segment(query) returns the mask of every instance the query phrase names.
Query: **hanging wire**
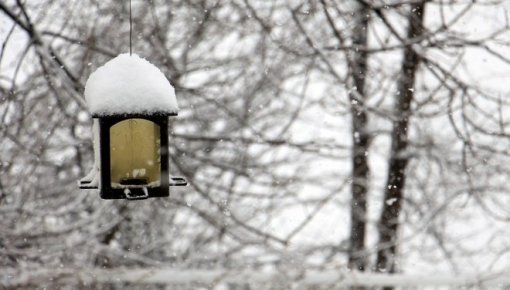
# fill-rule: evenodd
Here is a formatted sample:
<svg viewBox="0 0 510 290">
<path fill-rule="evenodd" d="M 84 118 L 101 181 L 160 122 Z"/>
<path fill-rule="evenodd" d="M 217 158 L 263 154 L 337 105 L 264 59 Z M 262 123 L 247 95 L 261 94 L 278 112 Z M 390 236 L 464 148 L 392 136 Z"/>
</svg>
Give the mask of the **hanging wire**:
<svg viewBox="0 0 510 290">
<path fill-rule="evenodd" d="M 132 54 L 132 7 L 131 0 L 129 0 L 129 17 L 130 23 L 129 21 L 130 27 L 129 41 L 129 45 L 130 57 Z"/>
</svg>

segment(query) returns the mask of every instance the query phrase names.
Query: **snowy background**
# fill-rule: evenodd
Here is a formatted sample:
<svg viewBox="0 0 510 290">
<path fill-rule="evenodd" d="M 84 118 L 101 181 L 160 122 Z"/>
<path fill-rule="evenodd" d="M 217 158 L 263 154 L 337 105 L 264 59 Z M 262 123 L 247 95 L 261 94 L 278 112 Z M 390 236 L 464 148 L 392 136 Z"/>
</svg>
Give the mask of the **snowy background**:
<svg viewBox="0 0 510 290">
<path fill-rule="evenodd" d="M 510 30 L 508 0 L 453 1 L 445 0 L 274 0 L 198 0 L 182 1 L 132 0 L 133 26 L 133 51 L 160 69 L 175 88 L 180 116 L 170 119 L 170 172 L 187 178 L 189 187 L 171 189 L 170 197 L 133 202 L 101 200 L 95 190 L 78 190 L 77 182 L 93 167 L 92 121 L 84 96 L 84 86 L 91 73 L 119 54 L 129 52 L 129 1 L 61 0 L 0 0 L 0 285 L 7 288 L 160 289 L 338 289 L 346 287 L 417 289 L 449 289 L 455 286 L 477 289 L 509 289 L 510 280 L 510 104 L 508 83 Z"/>
</svg>

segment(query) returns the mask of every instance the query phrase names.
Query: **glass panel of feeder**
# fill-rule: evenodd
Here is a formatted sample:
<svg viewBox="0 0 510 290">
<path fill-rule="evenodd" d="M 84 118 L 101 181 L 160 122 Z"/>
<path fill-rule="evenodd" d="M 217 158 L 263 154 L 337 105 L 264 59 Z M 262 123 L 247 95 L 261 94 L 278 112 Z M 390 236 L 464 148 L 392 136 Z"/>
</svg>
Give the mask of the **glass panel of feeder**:
<svg viewBox="0 0 510 290">
<path fill-rule="evenodd" d="M 110 128 L 111 188 L 140 187 L 156 187 L 160 185 L 161 168 L 160 159 L 160 128 L 156 123 L 143 119 L 127 119 L 116 124 Z"/>
</svg>

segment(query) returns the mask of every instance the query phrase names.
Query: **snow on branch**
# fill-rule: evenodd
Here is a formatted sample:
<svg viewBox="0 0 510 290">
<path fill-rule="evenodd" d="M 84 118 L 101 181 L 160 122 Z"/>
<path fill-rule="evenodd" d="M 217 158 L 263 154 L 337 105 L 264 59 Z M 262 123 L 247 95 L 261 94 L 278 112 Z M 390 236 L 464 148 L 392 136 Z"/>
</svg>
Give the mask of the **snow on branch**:
<svg viewBox="0 0 510 290">
<path fill-rule="evenodd" d="M 3 269 L 6 274 L 0 280 L 0 285 L 9 287 L 53 281 L 90 284 L 88 283 L 127 283 L 180 285 L 184 284 L 197 284 L 216 285 L 224 283 L 235 284 L 247 284 L 296 285 L 306 286 L 319 285 L 334 285 L 338 287 L 357 286 L 404 287 L 427 286 L 446 286 L 450 287 L 473 286 L 499 286 L 510 285 L 510 272 L 477 273 L 454 275 L 433 273 L 416 275 L 404 274 L 396 274 L 349 272 L 338 270 L 327 270 L 323 271 L 313 270 L 301 271 L 293 269 L 281 269 L 276 271 L 238 270 L 217 269 L 209 270 L 202 269 L 148 268 L 94 269 L 56 269 L 52 270 L 42 269 L 33 271 L 10 269 Z"/>
</svg>

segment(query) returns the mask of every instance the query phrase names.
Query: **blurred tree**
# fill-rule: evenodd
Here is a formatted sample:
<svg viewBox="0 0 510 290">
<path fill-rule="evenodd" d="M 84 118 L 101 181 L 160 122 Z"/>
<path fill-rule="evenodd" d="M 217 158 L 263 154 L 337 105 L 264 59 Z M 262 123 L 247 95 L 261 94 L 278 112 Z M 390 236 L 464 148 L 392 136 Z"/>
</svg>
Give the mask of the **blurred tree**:
<svg viewBox="0 0 510 290">
<path fill-rule="evenodd" d="M 395 118 L 392 123 L 391 144 L 391 148 L 388 166 L 388 176 L 384 192 L 382 213 L 379 222 L 378 234 L 379 238 L 379 246 L 376 264 L 377 270 L 384 271 L 395 272 L 396 242 L 398 238 L 399 222 L 402 204 L 405 194 L 405 183 L 407 175 L 407 167 L 410 157 L 406 152 L 408 148 L 409 128 L 409 124 L 412 113 L 411 108 L 414 98 L 415 81 L 420 61 L 420 56 L 411 45 L 407 45 L 403 52 L 402 67 L 400 75 L 398 76 L 394 111 Z M 410 5 L 409 9 L 407 38 L 401 42 L 412 41 L 419 41 L 423 34 L 425 2 Z"/>
<path fill-rule="evenodd" d="M 93 160 L 89 118 L 82 95 L 85 80 L 96 67 L 128 48 L 127 2 L 59 1 L 0 3 L 0 8 L 18 33 L 24 32 L 26 49 L 14 58 L 14 70 L 2 84 L 2 193 L 4 218 L 1 223 L 6 239 L 2 239 L 2 266 L 26 267 L 127 266 L 154 266 L 163 263 L 189 267 L 249 265 L 259 259 L 233 259 L 247 248 L 262 253 L 276 245 L 286 245 L 288 240 L 277 232 L 271 232 L 269 216 L 278 202 L 293 201 L 295 188 L 303 181 L 295 176 L 295 162 L 290 155 L 279 153 L 288 150 L 300 150 L 308 144 L 285 142 L 285 135 L 296 118 L 288 112 L 298 111 L 301 97 L 283 81 L 296 71 L 307 70 L 306 65 L 285 66 L 289 57 L 270 50 L 268 38 L 252 25 L 245 8 L 232 3 L 218 3 L 214 1 L 177 1 L 165 3 L 134 1 L 134 50 L 163 70 L 176 88 L 181 109 L 179 118 L 172 125 L 171 153 L 172 171 L 184 174 L 190 182 L 190 188 L 173 192 L 169 199 L 127 203 L 123 201 L 101 201 L 96 194 L 77 191 L 76 181 L 87 172 Z"/>
<path fill-rule="evenodd" d="M 309 47 L 325 66 L 322 72 L 331 76 L 331 91 L 346 87 L 343 105 L 353 108 L 361 104 L 361 110 L 351 112 L 353 137 L 360 136 L 359 128 L 366 128 L 366 140 L 377 140 L 375 144 L 369 141 L 363 146 L 368 162 L 377 165 L 373 172 L 368 172 L 369 166 L 360 166 L 360 160 L 352 166 L 353 188 L 351 202 L 350 263 L 353 247 L 364 249 L 356 254 L 362 256 L 372 252 L 378 252 L 373 258 L 373 268 L 382 272 L 396 272 L 399 259 L 396 248 L 413 243 L 402 237 L 404 226 L 413 232 L 421 232 L 424 228 L 454 269 L 458 268 L 452 260 L 452 246 L 460 242 L 431 220 L 444 222 L 453 215 L 443 215 L 443 211 L 462 195 L 454 189 L 465 187 L 464 181 L 455 182 L 456 177 L 464 180 L 457 165 L 466 169 L 468 186 L 479 193 L 492 191 L 490 184 L 478 188 L 470 172 L 474 169 L 466 164 L 466 153 L 479 154 L 467 136 L 472 136 L 470 131 L 483 130 L 481 124 L 488 122 L 501 127 L 504 122 L 500 116 L 491 120 L 474 117 L 476 109 L 466 113 L 466 107 L 486 105 L 495 110 L 509 110 L 504 102 L 494 103 L 499 98 L 488 91 L 482 91 L 479 82 L 467 82 L 464 77 L 473 73 L 472 60 L 467 54 L 476 49 L 486 58 L 494 58 L 501 67 L 509 62 L 496 48 L 508 35 L 508 24 L 505 17 L 491 23 L 491 27 L 479 34 L 459 33 L 467 29 L 461 26 L 470 21 L 474 13 L 494 13 L 503 2 L 499 1 L 478 5 L 473 2 L 459 3 L 424 1 L 360 1 L 345 2 L 342 7 L 333 1 L 320 1 L 325 10 L 322 18 L 316 10 L 313 17 L 293 17 Z M 361 171 L 363 176 L 372 178 L 374 196 L 370 200 L 382 206 L 375 231 L 365 232 L 364 227 L 370 228 L 370 218 L 354 219 L 357 212 L 365 212 L 364 194 L 355 192 L 356 179 Z M 350 75 L 353 66 L 349 59 L 349 54 L 361 57 L 368 65 L 361 63 L 362 73 Z M 446 149 L 443 144 L 463 144 L 462 161 L 452 162 L 460 151 Z M 373 249 L 360 243 L 367 234 L 380 240 Z M 448 178 L 448 182 L 432 186 L 426 179 L 437 169 L 434 178 Z M 368 83 L 355 87 L 349 86 L 349 77 L 356 79 L 360 74 Z M 426 177 L 415 163 L 435 167 Z M 427 216 L 425 224 L 415 222 L 417 206 L 421 216 Z M 351 157 L 356 161 L 357 143 L 354 137 Z M 417 185 L 426 197 L 418 197 L 413 191 Z M 371 16 L 375 16 L 368 22 L 348 21 Z M 383 150 L 373 147 L 382 145 L 390 151 L 377 156 Z M 362 42 L 364 27 L 367 27 L 368 40 Z M 329 35 L 316 27 L 331 27 Z M 501 212 L 499 208 L 490 208 L 482 205 L 484 210 Z M 334 11 L 339 23 L 334 23 L 330 11 Z M 424 11 L 426 4 L 431 12 L 426 19 Z M 379 172 L 386 174 L 386 181 L 382 183 Z M 344 53 L 348 56 L 339 61 L 339 53 Z M 299 7 L 315 6 L 312 1 Z M 407 212 L 404 201 L 412 205 Z M 465 194 L 475 194 L 471 191 L 460 190 Z M 425 215 L 427 211 L 435 212 L 433 216 Z M 323 25 L 317 25 L 318 19 L 323 19 Z M 441 202 L 429 202 L 438 197 Z M 429 201 L 420 205 L 423 198 Z M 499 132 L 492 135 L 504 136 Z M 381 159 L 387 160 L 385 166 Z M 428 122 L 424 127 L 421 122 Z"/>
</svg>

